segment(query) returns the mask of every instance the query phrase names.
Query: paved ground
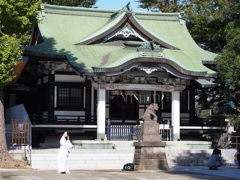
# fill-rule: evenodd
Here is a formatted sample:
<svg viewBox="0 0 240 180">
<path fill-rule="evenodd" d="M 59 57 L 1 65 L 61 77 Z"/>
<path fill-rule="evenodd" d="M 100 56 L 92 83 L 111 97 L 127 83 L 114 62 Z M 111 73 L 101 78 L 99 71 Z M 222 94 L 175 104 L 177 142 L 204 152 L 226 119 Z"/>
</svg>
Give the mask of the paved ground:
<svg viewBox="0 0 240 180">
<path fill-rule="evenodd" d="M 210 170 L 206 167 L 200 167 L 174 167 L 169 171 L 138 171 L 104 170 L 73 170 L 71 174 L 57 174 L 57 171 L 49 170 L 50 171 L 44 170 L 16 170 L 0 169 L 0 179 L 3 180 L 166 180 L 164 179 L 171 180 L 227 180 L 231 180 L 240 179 L 240 170 L 235 167 L 220 167 L 219 170 Z"/>
</svg>

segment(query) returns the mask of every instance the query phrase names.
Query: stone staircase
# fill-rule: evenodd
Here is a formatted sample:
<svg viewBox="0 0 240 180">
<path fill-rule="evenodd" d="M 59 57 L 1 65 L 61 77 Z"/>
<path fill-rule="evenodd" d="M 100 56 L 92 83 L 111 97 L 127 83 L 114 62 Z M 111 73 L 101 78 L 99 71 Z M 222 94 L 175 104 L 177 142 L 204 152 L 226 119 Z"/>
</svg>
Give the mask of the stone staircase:
<svg viewBox="0 0 240 180">
<path fill-rule="evenodd" d="M 133 158 L 134 150 L 132 149 L 128 150 L 116 149 L 71 149 L 71 153 L 69 157 L 69 166 L 70 170 L 79 169 L 122 169 L 124 164 L 133 162 Z M 31 163 L 31 167 L 35 169 L 48 170 L 57 170 L 58 149 L 34 149 L 33 151 L 32 149 Z"/>
<path fill-rule="evenodd" d="M 177 166 L 206 166 L 210 156 L 211 156 L 213 149 L 211 149 L 211 142 L 209 141 L 169 141 L 167 142 L 166 151 L 166 155 L 168 163 L 170 167 Z M 235 149 L 221 149 L 223 161 L 222 160 L 222 165 L 225 166 L 230 166 L 234 165 L 233 156 L 235 152 Z"/>
<path fill-rule="evenodd" d="M 191 149 L 187 150 L 181 149 L 166 149 L 166 155 L 169 167 L 178 166 L 206 166 L 210 156 L 211 156 L 213 150 L 211 149 L 206 149 L 202 150 L 196 149 Z M 235 150 L 233 149 L 222 149 L 222 159 L 223 157 L 222 165 L 225 166 L 233 166 L 234 164 L 233 157 Z"/>
<path fill-rule="evenodd" d="M 94 148 L 97 143 L 103 144 L 105 141 L 88 141 L 77 141 L 75 144 L 73 149 L 71 149 L 71 153 L 69 159 L 69 164 L 70 170 L 79 169 L 122 169 L 124 164 L 133 162 L 134 152 L 135 149 L 133 145 L 133 141 L 117 141 L 105 142 L 110 146 L 102 146 L 102 149 Z M 167 142 L 166 151 L 166 156 L 168 164 L 170 168 L 174 166 L 206 166 L 207 162 L 209 158 L 212 153 L 212 149 L 208 149 L 208 142 L 192 142 L 176 141 L 174 142 Z M 58 148 L 46 148 L 44 149 L 33 149 L 31 152 L 31 167 L 35 169 L 48 170 L 57 170 Z M 235 152 L 235 149 L 222 149 L 223 165 L 231 166 L 234 164 L 233 160 L 233 156 Z M 11 150 L 10 153 L 14 153 L 16 151 Z M 82 144 L 86 144 L 83 147 Z"/>
<path fill-rule="evenodd" d="M 87 140 L 73 140 L 72 143 L 76 149 L 116 149 L 121 150 L 119 149 L 126 150 L 133 150 L 136 148 L 133 146 L 133 142 L 135 141 L 107 141 Z"/>
</svg>

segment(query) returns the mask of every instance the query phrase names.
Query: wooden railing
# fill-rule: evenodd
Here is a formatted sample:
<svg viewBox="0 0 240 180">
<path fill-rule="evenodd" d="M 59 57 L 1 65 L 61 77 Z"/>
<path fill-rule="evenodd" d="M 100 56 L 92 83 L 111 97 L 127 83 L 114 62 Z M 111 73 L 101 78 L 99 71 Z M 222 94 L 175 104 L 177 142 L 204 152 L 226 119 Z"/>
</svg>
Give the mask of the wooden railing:
<svg viewBox="0 0 240 180">
<path fill-rule="evenodd" d="M 191 120 L 187 117 L 181 117 L 180 120 L 180 125 L 183 126 L 226 126 L 225 119 L 224 117 L 220 116 L 218 117 L 211 117 L 201 118 L 195 117 L 195 118 Z M 166 123 L 164 124 L 171 123 L 171 117 L 165 117 L 161 119 Z"/>
<path fill-rule="evenodd" d="M 86 119 L 86 116 L 74 115 L 29 115 L 31 121 L 33 125 L 38 124 L 82 124 L 80 125 L 88 124 L 88 125 L 92 124 L 96 124 L 97 121 L 95 117 L 93 116 L 92 116 L 88 119 Z"/>
<path fill-rule="evenodd" d="M 97 123 L 97 119 L 94 115 L 88 118 L 85 117 L 87 116 L 73 115 L 52 115 L 54 116 L 48 115 L 29 115 L 31 121 L 33 125 L 36 124 L 72 124 L 91 125 L 96 125 Z M 196 117 L 192 120 L 191 120 L 187 117 L 181 117 L 180 120 L 180 125 L 183 126 L 226 126 L 224 117 L 214 117 L 200 118 Z M 162 122 L 166 124 L 170 123 L 171 125 L 171 117 L 164 117 L 163 119 L 162 117 Z M 127 124 L 127 119 L 126 122 L 121 125 Z"/>
</svg>

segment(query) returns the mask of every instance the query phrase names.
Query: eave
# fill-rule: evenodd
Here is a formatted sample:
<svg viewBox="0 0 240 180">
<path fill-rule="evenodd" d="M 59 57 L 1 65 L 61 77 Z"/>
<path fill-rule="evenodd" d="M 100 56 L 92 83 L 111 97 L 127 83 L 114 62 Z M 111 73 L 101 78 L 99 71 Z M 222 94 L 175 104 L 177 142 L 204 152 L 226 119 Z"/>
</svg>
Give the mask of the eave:
<svg viewBox="0 0 240 180">
<path fill-rule="evenodd" d="M 153 67 L 160 67 L 166 70 L 167 71 L 171 72 L 177 76 L 183 78 L 200 77 L 209 78 L 213 78 L 217 76 L 217 73 L 213 73 L 211 74 L 206 71 L 191 71 L 183 68 L 174 62 L 170 60 L 165 58 L 157 59 L 143 57 L 139 57 L 137 58 L 131 59 L 120 65 L 116 67 L 107 67 L 109 68 L 103 67 L 92 67 L 93 71 L 92 73 L 97 74 L 109 74 L 113 75 L 116 74 L 120 74 L 129 70 L 130 68 L 128 67 L 135 67 L 142 65 L 144 66 L 144 63 L 150 63 L 154 64 Z"/>
</svg>

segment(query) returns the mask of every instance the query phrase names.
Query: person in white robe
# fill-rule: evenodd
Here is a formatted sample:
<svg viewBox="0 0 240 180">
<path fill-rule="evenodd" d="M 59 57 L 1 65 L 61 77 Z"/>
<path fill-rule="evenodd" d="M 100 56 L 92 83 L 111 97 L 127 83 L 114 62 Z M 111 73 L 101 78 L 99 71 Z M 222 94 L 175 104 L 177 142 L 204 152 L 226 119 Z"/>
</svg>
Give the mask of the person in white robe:
<svg viewBox="0 0 240 180">
<path fill-rule="evenodd" d="M 68 173 L 72 173 L 69 170 L 68 164 L 69 158 L 69 156 L 70 150 L 73 146 L 70 141 L 67 131 L 64 131 L 61 137 L 60 142 L 60 146 L 58 156 L 58 172 L 59 174 Z"/>
</svg>

